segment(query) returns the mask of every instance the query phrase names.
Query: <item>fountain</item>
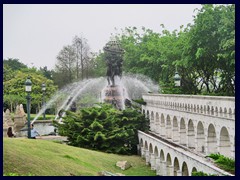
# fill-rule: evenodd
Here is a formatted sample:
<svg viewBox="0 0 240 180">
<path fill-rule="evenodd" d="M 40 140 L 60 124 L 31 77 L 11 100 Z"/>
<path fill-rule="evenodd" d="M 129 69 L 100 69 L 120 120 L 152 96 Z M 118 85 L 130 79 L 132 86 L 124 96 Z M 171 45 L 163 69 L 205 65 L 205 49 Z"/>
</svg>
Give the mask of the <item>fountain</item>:
<svg viewBox="0 0 240 180">
<path fill-rule="evenodd" d="M 50 108 L 54 105 L 60 101 L 60 105 L 57 109 L 55 119 L 62 123 L 62 119 L 65 115 L 66 110 L 72 109 L 73 104 L 75 107 L 82 107 L 79 104 L 83 98 L 87 96 L 92 98 L 94 100 L 88 105 L 91 106 L 97 103 L 102 102 L 110 103 L 116 108 L 120 110 L 125 109 L 126 102 L 131 104 L 131 99 L 138 99 L 142 97 L 142 93 L 154 92 L 158 92 L 158 85 L 144 75 L 128 74 L 122 73 L 122 69 L 123 59 L 124 50 L 119 46 L 121 45 L 113 37 L 106 45 L 103 49 L 105 53 L 105 59 L 107 67 L 107 82 L 104 77 L 94 78 L 72 83 L 55 93 L 45 107 L 41 109 L 35 118 L 32 122 L 32 125 L 38 118 L 46 109 Z"/>
</svg>

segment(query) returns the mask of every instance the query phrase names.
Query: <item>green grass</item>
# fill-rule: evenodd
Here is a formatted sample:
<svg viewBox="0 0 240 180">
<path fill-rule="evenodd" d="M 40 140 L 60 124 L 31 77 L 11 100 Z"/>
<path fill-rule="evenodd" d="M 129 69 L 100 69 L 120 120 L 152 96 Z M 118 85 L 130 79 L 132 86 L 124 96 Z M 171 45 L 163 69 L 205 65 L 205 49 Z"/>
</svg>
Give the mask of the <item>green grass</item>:
<svg viewBox="0 0 240 180">
<path fill-rule="evenodd" d="M 155 171 L 150 170 L 150 166 L 145 166 L 145 161 L 138 156 L 127 156 L 121 155 L 111 154 L 80 148 L 69 146 L 64 144 L 60 144 L 53 141 L 41 140 L 41 139 L 11 138 L 3 138 L 3 173 L 6 175 L 11 174 L 24 175 L 28 174 L 38 176 L 68 176 L 72 175 L 81 176 L 97 176 L 99 172 L 104 171 L 108 171 L 114 173 L 120 173 L 124 174 L 128 176 L 155 176 Z M 124 171 L 119 168 L 115 166 L 116 162 L 121 160 L 125 160 L 129 161 L 132 165 L 132 167 Z"/>
</svg>

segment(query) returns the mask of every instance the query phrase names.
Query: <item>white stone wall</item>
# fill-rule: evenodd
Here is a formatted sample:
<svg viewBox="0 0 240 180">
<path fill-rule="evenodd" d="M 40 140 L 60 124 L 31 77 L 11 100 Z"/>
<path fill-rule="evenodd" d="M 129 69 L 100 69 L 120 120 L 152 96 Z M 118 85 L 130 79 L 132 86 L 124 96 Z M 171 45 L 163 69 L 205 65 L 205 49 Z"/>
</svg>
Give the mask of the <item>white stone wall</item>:
<svg viewBox="0 0 240 180">
<path fill-rule="evenodd" d="M 138 131 L 138 136 L 140 144 L 141 152 L 145 152 L 141 155 L 146 159 L 146 164 L 151 166 L 151 170 L 156 170 L 156 175 L 167 176 L 190 176 L 193 170 L 194 169 L 198 171 L 202 171 L 209 174 L 222 175 L 232 175 L 220 169 L 213 165 L 210 161 L 203 157 L 197 155 L 186 149 L 183 149 L 167 143 L 160 140 L 144 132 Z M 149 159 L 149 155 L 151 156 Z"/>
<path fill-rule="evenodd" d="M 200 153 L 207 155 L 211 153 L 216 153 L 218 152 L 228 157 L 235 158 L 235 115 L 232 113 L 230 116 L 229 112 L 236 112 L 235 111 L 235 98 L 231 97 L 221 97 L 199 96 L 170 95 L 169 95 L 149 95 L 143 95 L 143 99 L 148 104 L 142 106 L 142 110 L 150 119 L 150 131 L 169 140 L 187 147 Z M 199 104 L 203 107 L 207 107 L 207 103 L 214 105 L 213 109 L 232 109 L 227 112 L 217 113 L 212 113 L 205 111 L 191 109 L 191 107 L 200 107 Z M 177 107 L 171 102 L 175 102 L 183 107 Z M 223 106 L 217 104 L 219 104 L 226 104 Z M 185 106 L 188 108 L 184 107 L 185 104 L 190 104 Z M 204 98 L 201 101 L 200 97 Z M 190 97 L 191 104 L 189 102 Z"/>
</svg>

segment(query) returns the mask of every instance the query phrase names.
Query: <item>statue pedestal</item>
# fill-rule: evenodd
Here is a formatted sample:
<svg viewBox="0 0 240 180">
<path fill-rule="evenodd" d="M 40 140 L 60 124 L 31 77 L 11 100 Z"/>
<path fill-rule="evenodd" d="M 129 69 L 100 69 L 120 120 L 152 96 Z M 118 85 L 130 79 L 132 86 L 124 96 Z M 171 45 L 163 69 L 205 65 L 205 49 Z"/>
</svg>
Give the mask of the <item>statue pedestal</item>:
<svg viewBox="0 0 240 180">
<path fill-rule="evenodd" d="M 104 91 L 105 95 L 104 102 L 112 104 L 118 109 L 124 109 L 124 98 L 123 93 L 124 95 L 124 89 L 121 87 L 117 85 L 113 86 L 107 86 Z"/>
</svg>

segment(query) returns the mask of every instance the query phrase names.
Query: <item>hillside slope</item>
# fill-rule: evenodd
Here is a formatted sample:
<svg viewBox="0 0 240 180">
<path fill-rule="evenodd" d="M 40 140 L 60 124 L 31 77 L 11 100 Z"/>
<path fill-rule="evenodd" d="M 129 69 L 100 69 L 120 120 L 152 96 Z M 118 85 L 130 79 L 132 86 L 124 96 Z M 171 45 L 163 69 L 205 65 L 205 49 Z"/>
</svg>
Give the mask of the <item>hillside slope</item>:
<svg viewBox="0 0 240 180">
<path fill-rule="evenodd" d="M 108 171 L 114 173 L 121 173 L 130 176 L 154 176 L 155 172 L 150 170 L 150 167 L 145 165 L 145 161 L 138 156 L 127 156 L 111 154 L 104 153 L 81 148 L 74 147 L 50 141 L 38 139 L 14 138 L 3 138 L 3 173 L 16 173 L 21 175 L 25 175 L 29 173 L 32 175 L 41 176 L 68 176 L 72 175 L 81 176 L 97 176 L 99 172 L 104 171 Z M 133 166 L 129 169 L 124 171 L 119 168 L 115 166 L 116 162 L 121 160 L 125 160 L 129 161 Z"/>
</svg>

